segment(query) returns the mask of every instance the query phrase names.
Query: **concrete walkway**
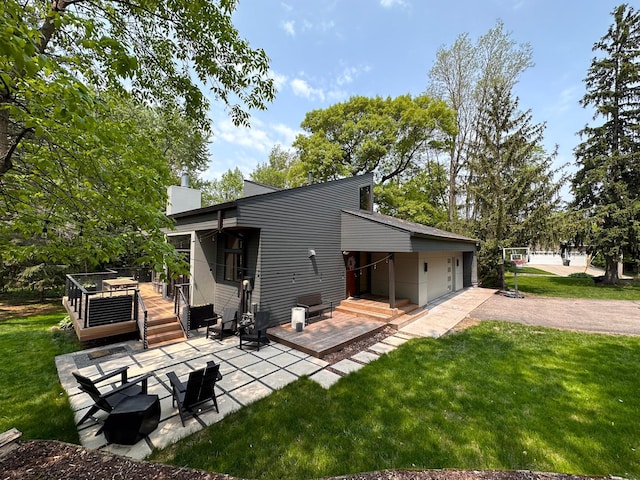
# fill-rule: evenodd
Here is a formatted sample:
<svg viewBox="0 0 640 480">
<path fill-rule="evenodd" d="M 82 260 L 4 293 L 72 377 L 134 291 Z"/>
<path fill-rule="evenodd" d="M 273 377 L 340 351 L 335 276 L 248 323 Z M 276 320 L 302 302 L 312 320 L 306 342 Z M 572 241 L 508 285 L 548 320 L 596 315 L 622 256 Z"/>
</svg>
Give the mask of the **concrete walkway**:
<svg viewBox="0 0 640 480">
<path fill-rule="evenodd" d="M 468 316 L 470 312 L 476 309 L 495 294 L 497 290 L 483 288 L 473 287 L 441 297 L 432 303 L 427 305 L 428 314 L 419 316 L 416 320 L 400 328 L 399 331 L 406 334 L 417 336 L 437 338 L 445 334 L 462 320 Z"/>
</svg>

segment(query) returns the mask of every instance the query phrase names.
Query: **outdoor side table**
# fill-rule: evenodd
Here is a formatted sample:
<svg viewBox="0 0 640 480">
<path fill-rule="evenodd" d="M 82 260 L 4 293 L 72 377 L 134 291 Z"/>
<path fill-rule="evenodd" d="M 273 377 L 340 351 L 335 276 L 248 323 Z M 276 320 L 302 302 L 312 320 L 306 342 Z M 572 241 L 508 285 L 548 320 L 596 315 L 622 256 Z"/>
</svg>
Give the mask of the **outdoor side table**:
<svg viewBox="0 0 640 480">
<path fill-rule="evenodd" d="M 161 412 L 159 399 L 158 395 L 151 395 L 142 394 L 129 397 L 121 401 L 109 414 L 105 422 L 103 429 L 106 440 L 110 443 L 133 445 L 142 439 L 157 428 L 159 421 Z"/>
</svg>

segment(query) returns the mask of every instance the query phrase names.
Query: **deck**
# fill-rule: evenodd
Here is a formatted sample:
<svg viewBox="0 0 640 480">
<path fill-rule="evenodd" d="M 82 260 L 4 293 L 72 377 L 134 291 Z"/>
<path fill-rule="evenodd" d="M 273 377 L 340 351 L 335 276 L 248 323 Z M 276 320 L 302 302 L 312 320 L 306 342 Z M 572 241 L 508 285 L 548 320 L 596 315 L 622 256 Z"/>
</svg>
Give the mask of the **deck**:
<svg viewBox="0 0 640 480">
<path fill-rule="evenodd" d="M 130 334 L 137 332 L 138 328 L 134 320 L 115 323 L 97 326 L 85 327 L 83 320 L 79 319 L 79 315 L 71 306 L 67 297 L 63 297 L 62 302 L 67 312 L 73 323 L 76 334 L 78 338 L 81 342 L 85 342 L 102 339 L 108 337 Z M 152 319 L 170 317 L 174 316 L 173 310 L 174 306 L 173 301 L 164 298 L 155 289 L 151 283 L 139 283 L 138 288 L 148 314 L 148 318 Z M 133 289 L 112 292 L 113 296 L 132 293 Z"/>
<path fill-rule="evenodd" d="M 372 335 L 386 327 L 388 323 L 375 319 L 356 316 L 340 312 L 334 312 L 332 318 L 327 317 L 310 324 L 301 332 L 297 332 L 291 327 L 290 323 L 270 328 L 267 335 L 273 340 L 315 357 L 320 358 L 330 353 L 341 350 L 345 346 Z"/>
</svg>

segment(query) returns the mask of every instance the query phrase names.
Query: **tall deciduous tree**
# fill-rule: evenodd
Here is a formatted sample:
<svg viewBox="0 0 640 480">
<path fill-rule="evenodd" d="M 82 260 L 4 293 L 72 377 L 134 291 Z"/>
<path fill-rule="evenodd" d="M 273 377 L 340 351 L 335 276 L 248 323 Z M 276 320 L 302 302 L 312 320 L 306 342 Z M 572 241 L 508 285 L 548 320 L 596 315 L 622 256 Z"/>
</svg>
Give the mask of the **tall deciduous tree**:
<svg viewBox="0 0 640 480">
<path fill-rule="evenodd" d="M 263 50 L 253 50 L 232 25 L 231 15 L 236 3 L 232 0 L 115 1 L 63 0 L 0 1 L 0 233 L 0 239 L 7 247 L 1 255 L 29 255 L 40 248 L 52 263 L 76 260 L 81 254 L 93 261 L 105 261 L 124 251 L 139 251 L 141 259 L 150 258 L 160 265 L 166 252 L 161 229 L 168 226 L 163 211 L 167 184 L 171 183 L 169 166 L 189 165 L 185 152 L 194 150 L 193 146 L 158 141 L 146 124 L 119 111 L 117 98 L 130 99 L 168 111 L 166 119 L 189 118 L 199 131 L 207 132 L 209 97 L 222 101 L 236 124 L 247 124 L 250 108 L 264 108 L 274 95 L 273 82 L 267 78 L 268 60 Z M 11 249 L 17 242 L 28 248 L 19 252 Z"/>
<path fill-rule="evenodd" d="M 286 188 L 296 186 L 295 179 L 291 176 L 290 172 L 295 171 L 295 166 L 298 160 L 296 156 L 293 152 L 286 150 L 277 144 L 272 148 L 267 162 L 258 164 L 250 176 L 253 181 L 278 188 Z"/>
<path fill-rule="evenodd" d="M 468 190 L 475 214 L 473 223 L 475 236 L 484 240 L 479 261 L 480 280 L 486 285 L 497 286 L 502 283 L 501 248 L 535 245 L 548 229 L 548 222 L 557 207 L 562 183 L 554 180 L 559 172 L 551 167 L 555 153 L 547 156 L 542 147 L 544 124 L 532 124 L 530 111 L 519 112 L 517 99 L 512 99 L 510 87 L 496 83 L 489 93 L 488 102 L 481 112 L 475 153 L 469 167 L 474 179 Z"/>
<path fill-rule="evenodd" d="M 203 193 L 206 204 L 215 204 L 222 203 L 234 200 L 242 196 L 244 185 L 244 178 L 242 173 L 238 167 L 233 170 L 230 169 L 223 174 L 219 180 L 211 180 L 206 186 Z"/>
<path fill-rule="evenodd" d="M 429 149 L 444 149 L 455 130 L 455 113 L 443 102 L 424 95 L 413 98 L 409 94 L 395 98 L 381 98 L 353 97 L 346 102 L 336 104 L 323 110 L 308 112 L 301 126 L 306 133 L 298 136 L 293 146 L 298 149 L 300 160 L 300 170 L 313 175 L 315 181 L 323 181 L 366 173 L 373 172 L 378 183 L 382 184 L 401 175 L 407 170 L 421 165 Z"/>
<path fill-rule="evenodd" d="M 449 48 L 442 47 L 438 50 L 435 62 L 429 73 L 430 84 L 428 91 L 445 100 L 456 112 L 456 133 L 449 150 L 448 187 L 448 213 L 450 222 L 454 222 L 458 217 L 459 200 L 468 207 L 471 205 L 466 201 L 466 185 L 469 181 L 468 163 L 470 158 L 471 150 L 475 146 L 480 112 L 489 97 L 492 87 L 497 83 L 510 88 L 517 82 L 520 74 L 532 65 L 532 52 L 529 44 L 517 44 L 505 30 L 503 24 L 500 20 L 496 26 L 479 38 L 474 45 L 467 34 L 461 34 Z M 468 217 L 469 208 L 466 211 Z"/>
<path fill-rule="evenodd" d="M 594 58 L 585 78 L 586 92 L 580 103 L 585 107 L 592 106 L 595 110 L 593 119 L 603 121 L 598 125 L 585 127 L 580 133 L 583 140 L 575 150 L 579 169 L 572 184 L 576 207 L 584 211 L 586 217 L 592 220 L 587 241 L 601 252 L 606 261 L 605 282 L 614 285 L 618 280 L 618 263 L 622 254 L 638 254 L 640 233 L 640 16 L 630 5 L 623 4 L 613 10 L 614 23 L 603 37 L 594 45 L 593 50 L 602 54 L 601 58 Z"/>
</svg>

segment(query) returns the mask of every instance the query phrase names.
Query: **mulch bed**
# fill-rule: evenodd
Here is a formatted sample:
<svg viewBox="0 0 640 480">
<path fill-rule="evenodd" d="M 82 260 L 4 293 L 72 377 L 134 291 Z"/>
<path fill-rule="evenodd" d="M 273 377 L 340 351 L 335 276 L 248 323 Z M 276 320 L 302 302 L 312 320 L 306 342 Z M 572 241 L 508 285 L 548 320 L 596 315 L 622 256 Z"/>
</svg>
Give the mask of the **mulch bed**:
<svg viewBox="0 0 640 480">
<path fill-rule="evenodd" d="M 239 480 L 235 477 L 192 469 L 134 460 L 104 452 L 89 450 L 77 445 L 54 441 L 20 441 L 13 449 L 0 457 L 0 479 L 5 480 L 15 479 L 26 480 L 45 479 L 52 480 L 77 480 L 82 479 L 103 480 L 126 479 L 189 480 Z M 603 477 L 592 477 L 523 471 L 419 470 L 390 470 L 334 477 L 326 477 L 325 480 L 595 480 Z"/>
</svg>

